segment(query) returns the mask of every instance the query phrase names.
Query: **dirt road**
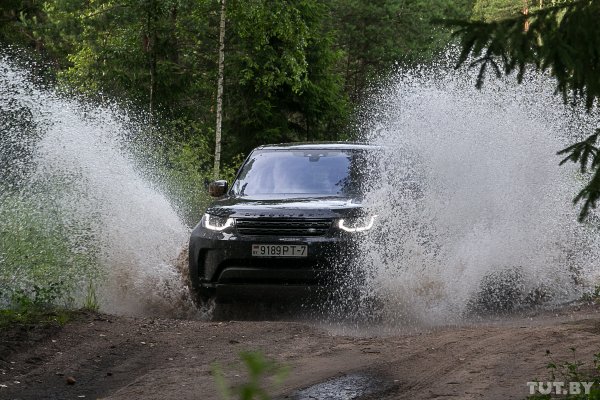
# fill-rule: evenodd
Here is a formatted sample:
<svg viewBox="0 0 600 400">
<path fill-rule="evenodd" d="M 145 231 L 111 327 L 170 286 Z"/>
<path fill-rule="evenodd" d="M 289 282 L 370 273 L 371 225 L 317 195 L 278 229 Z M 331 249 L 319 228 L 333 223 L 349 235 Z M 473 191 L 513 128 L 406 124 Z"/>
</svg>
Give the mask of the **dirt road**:
<svg viewBox="0 0 600 400">
<path fill-rule="evenodd" d="M 218 322 L 121 317 L 87 313 L 61 328 L 12 329 L 0 335 L 0 399 L 57 399 L 102 398 L 118 400 L 151 399 L 218 399 L 219 395 L 210 366 L 217 361 L 229 380 L 236 384 L 244 380 L 245 371 L 240 362 L 239 353 L 245 350 L 257 350 L 291 368 L 284 384 L 273 392 L 276 398 L 307 399 L 409 399 L 524 399 L 529 392 L 526 382 L 536 378 L 548 380 L 546 349 L 550 350 L 555 361 L 590 361 L 600 348 L 600 307 L 584 306 L 526 316 L 514 316 L 494 321 L 412 331 L 385 336 L 339 335 L 314 323 L 250 321 Z"/>
</svg>

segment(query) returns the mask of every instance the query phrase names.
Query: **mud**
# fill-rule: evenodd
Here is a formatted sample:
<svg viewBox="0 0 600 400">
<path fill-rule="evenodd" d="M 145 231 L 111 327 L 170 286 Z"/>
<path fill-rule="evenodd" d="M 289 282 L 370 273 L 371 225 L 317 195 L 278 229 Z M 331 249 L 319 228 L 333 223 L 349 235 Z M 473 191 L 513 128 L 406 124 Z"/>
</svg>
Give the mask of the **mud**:
<svg viewBox="0 0 600 400">
<path fill-rule="evenodd" d="M 380 335 L 376 326 L 365 336 L 348 329 L 342 334 L 326 325 L 309 322 L 263 321 L 208 321 L 122 317 L 90 313 L 82 314 L 63 327 L 54 326 L 44 329 L 13 327 L 0 333 L 0 399 L 75 399 L 79 398 L 120 399 L 220 399 L 212 370 L 216 362 L 224 372 L 226 379 L 234 385 L 244 382 L 246 372 L 238 357 L 241 351 L 259 351 L 291 369 L 282 386 L 270 390 L 273 398 L 310 399 L 422 399 L 449 398 L 524 399 L 528 394 L 527 380 L 549 378 L 547 349 L 555 361 L 590 361 L 600 346 L 600 308 L 596 306 L 573 306 L 559 311 L 531 312 L 527 315 L 511 316 L 457 326 L 405 329 Z"/>
</svg>

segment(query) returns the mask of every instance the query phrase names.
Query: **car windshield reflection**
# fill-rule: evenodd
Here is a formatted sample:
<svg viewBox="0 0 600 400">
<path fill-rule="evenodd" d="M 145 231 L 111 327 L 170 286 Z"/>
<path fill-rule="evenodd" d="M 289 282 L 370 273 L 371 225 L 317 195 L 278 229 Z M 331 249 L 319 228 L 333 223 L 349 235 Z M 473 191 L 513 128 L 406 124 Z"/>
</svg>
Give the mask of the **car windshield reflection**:
<svg viewBox="0 0 600 400">
<path fill-rule="evenodd" d="M 274 198 L 278 196 L 293 197 L 355 197 L 360 195 L 363 180 L 361 171 L 367 168 L 365 152 L 360 150 L 313 150 L 291 151 L 264 150 L 254 153 L 242 168 L 232 187 L 231 195 L 238 197 L 251 197 Z"/>
</svg>

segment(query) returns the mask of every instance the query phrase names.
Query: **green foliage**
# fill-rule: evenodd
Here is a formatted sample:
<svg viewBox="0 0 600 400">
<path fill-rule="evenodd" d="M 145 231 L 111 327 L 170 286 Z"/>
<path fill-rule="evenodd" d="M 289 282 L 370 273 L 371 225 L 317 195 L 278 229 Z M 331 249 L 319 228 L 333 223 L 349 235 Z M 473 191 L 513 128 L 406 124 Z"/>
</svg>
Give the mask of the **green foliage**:
<svg viewBox="0 0 600 400">
<path fill-rule="evenodd" d="M 325 28 L 326 5 L 316 0 L 276 1 L 257 1 L 239 0 L 230 4 L 230 34 L 226 43 L 226 70 L 225 113 L 232 109 L 237 111 L 225 123 L 225 132 L 238 132 L 231 139 L 225 138 L 226 143 L 237 153 L 246 152 L 257 145 L 266 143 L 304 140 L 337 139 L 345 124 L 349 113 L 349 104 L 343 90 L 341 79 L 335 73 L 334 67 L 340 56 L 331 46 L 333 41 L 332 32 Z M 237 88 L 238 96 L 226 96 Z"/>
<path fill-rule="evenodd" d="M 581 173 L 585 174 L 589 171 L 595 171 L 590 181 L 580 192 L 575 198 L 573 202 L 577 203 L 583 199 L 583 204 L 580 213 L 579 220 L 583 221 L 588 214 L 591 208 L 595 208 L 597 202 L 600 197 L 600 164 L 600 156 L 598 147 L 595 145 L 600 131 L 597 130 L 596 133 L 590 136 L 583 141 L 574 144 L 558 152 L 559 155 L 569 154 L 561 161 L 561 165 L 569 161 L 580 164 Z"/>
<path fill-rule="evenodd" d="M 87 292 L 84 300 L 83 307 L 84 309 L 92 311 L 99 311 L 99 305 L 96 293 L 96 284 L 91 279 L 88 283 Z"/>
<path fill-rule="evenodd" d="M 225 163 L 225 177 L 232 177 L 241 158 L 257 145 L 276 142 L 349 139 L 354 137 L 353 110 L 364 98 L 369 86 L 395 68 L 396 63 L 430 60 L 448 41 L 449 31 L 432 25 L 430 19 L 437 17 L 468 18 L 473 0 L 378 0 L 370 2 L 332 0 L 229 0 L 226 11 L 224 118 L 223 123 L 223 159 Z M 124 102 L 134 112 L 150 115 L 151 127 L 144 134 L 152 140 L 161 169 L 160 182 L 189 220 L 207 203 L 203 185 L 213 165 L 218 35 L 220 4 L 215 0 L 7 0 L 0 5 L 0 19 L 6 16 L 7 24 L 0 26 L 0 41 L 28 46 L 49 59 L 61 88 L 101 102 L 114 99 Z"/>
<path fill-rule="evenodd" d="M 107 96 L 130 99 L 143 109 L 150 110 L 160 124 L 183 119 L 204 126 L 199 131 L 210 144 L 214 142 L 207 128 L 214 126 L 218 2 L 207 0 L 127 0 L 116 3 L 112 0 L 89 2 L 81 0 L 49 0 L 44 3 L 46 44 L 52 54 L 63 55 L 58 75 L 65 85 L 93 97 Z M 225 118 L 224 155 L 226 159 L 264 142 L 327 138 L 333 128 L 340 130 L 348 113 L 348 105 L 340 80 L 332 71 L 336 52 L 329 47 L 332 38 L 323 28 L 324 5 L 316 0 L 288 1 L 266 1 L 232 0 L 227 7 Z"/>
<path fill-rule="evenodd" d="M 225 50 L 225 74 L 223 160 L 245 153 L 257 145 L 272 142 L 318 140 L 342 140 L 352 137 L 352 108 L 361 102 L 368 86 L 391 71 L 396 62 L 425 61 L 445 45 L 449 36 L 448 31 L 431 25 L 431 18 L 442 17 L 468 18 L 472 0 L 378 0 L 374 2 L 306 0 L 232 0 L 227 2 L 227 22 Z M 176 164 L 183 158 L 190 160 L 189 149 L 197 149 L 199 142 L 207 143 L 210 151 L 202 154 L 201 165 L 211 164 L 214 138 L 219 2 L 214 0 L 40 0 L 9 0 L 0 9 L 0 15 L 7 15 L 11 22 L 6 32 L 19 32 L 24 39 L 6 35 L 6 42 L 27 44 L 50 57 L 62 86 L 98 99 L 113 98 L 124 99 L 142 110 L 150 111 L 157 126 L 185 121 L 195 126 L 193 137 L 174 135 L 181 146 L 171 151 Z"/>
<path fill-rule="evenodd" d="M 16 325 L 34 325 L 38 326 L 53 325 L 57 324 L 61 326 L 67 323 L 72 317 L 72 312 L 62 309 L 51 309 L 53 310 L 31 308 L 21 310 L 5 309 L 0 309 L 0 330 L 12 328 Z"/>
<path fill-rule="evenodd" d="M 247 375 L 247 381 L 232 389 L 219 365 L 213 365 L 213 374 L 221 395 L 224 400 L 232 400 L 236 398 L 240 400 L 256 400 L 254 399 L 266 400 L 270 399 L 269 389 L 276 388 L 282 384 L 289 371 L 288 368 L 282 366 L 271 360 L 266 359 L 262 353 L 258 352 L 242 352 L 240 355 L 246 369 Z"/>
<path fill-rule="evenodd" d="M 18 309 L 24 310 L 29 309 L 40 309 L 52 307 L 52 305 L 65 295 L 65 289 L 63 281 L 51 282 L 45 285 L 41 285 L 33 283 L 31 287 L 26 289 L 22 288 L 15 289 L 11 294 L 10 299 L 11 303 Z"/>
<path fill-rule="evenodd" d="M 491 69 L 496 75 L 516 73 L 518 82 L 522 82 L 528 68 L 549 72 L 556 80 L 557 92 L 561 94 L 566 102 L 570 99 L 575 103 L 582 102 L 588 110 L 592 110 L 600 97 L 600 73 L 597 67 L 600 63 L 600 33 L 596 28 L 597 16 L 600 12 L 600 1 L 595 0 L 561 1 L 551 6 L 539 9 L 527 15 L 519 15 L 492 22 L 448 20 L 443 23 L 447 26 L 457 27 L 455 34 L 461 38 L 462 51 L 458 60 L 459 66 L 474 58 L 470 66 L 479 66 L 479 72 L 476 85 L 479 89 L 483 85 L 487 72 Z M 583 202 L 580 217 L 581 222 L 588 214 L 590 209 L 595 207 L 600 195 L 600 161 L 596 144 L 596 133 L 585 140 L 558 152 L 569 156 L 562 162 L 572 161 L 580 164 L 582 171 L 591 171 L 593 175 L 589 183 L 574 199 L 575 203 Z"/>
<path fill-rule="evenodd" d="M 314 27 L 310 26 L 315 18 L 315 11 L 316 3 L 308 1 L 275 1 L 237 0 L 230 9 L 229 16 L 238 40 L 234 44 L 238 50 L 242 50 L 239 60 L 241 69 L 239 77 L 239 82 L 242 86 L 251 85 L 257 93 L 261 93 L 267 98 L 273 96 L 278 89 L 283 86 L 289 87 L 292 93 L 300 93 L 308 78 L 308 65 L 306 52 L 309 45 L 309 41 L 314 38 Z"/>
<path fill-rule="evenodd" d="M 0 4 L 0 43 L 11 44 L 28 45 L 40 50 L 42 44 L 38 29 L 44 17 L 41 7 L 41 2 L 36 0 L 3 0 Z"/>
<path fill-rule="evenodd" d="M 428 62 L 442 49 L 447 45 L 450 37 L 450 31 L 432 23 L 433 18 L 469 18 L 473 0 L 444 1 L 420 0 L 376 0 L 372 1 L 354 0 L 332 0 L 331 5 L 331 19 L 329 23 L 335 30 L 336 46 L 342 53 L 342 59 L 338 66 L 339 74 L 343 77 L 345 88 L 354 102 L 359 102 L 363 99 L 368 86 L 381 80 L 400 63 L 404 64 Z"/>
<path fill-rule="evenodd" d="M 502 19 L 509 18 L 522 13 L 526 10 L 530 12 L 534 11 L 542 7 L 545 1 L 541 0 L 476 0 L 473 7 L 472 18 L 479 21 L 494 21 Z M 546 3 L 556 3 L 556 0 L 546 0 Z"/>
<path fill-rule="evenodd" d="M 213 128 L 204 126 L 196 121 L 182 118 L 178 118 L 163 123 L 159 126 L 152 130 L 141 132 L 138 136 L 141 141 L 134 141 L 131 147 L 145 176 L 149 178 L 163 190 L 185 221 L 189 224 L 196 224 L 202 211 L 211 201 L 207 189 L 208 183 L 213 180 L 212 167 L 212 149 L 208 139 L 213 133 Z M 245 155 L 241 153 L 229 158 L 222 166 L 220 179 L 225 179 L 231 182 L 244 159 Z"/>
<path fill-rule="evenodd" d="M 68 93 L 72 92 L 101 103 L 115 99 L 126 104 L 133 115 L 149 115 L 139 141 L 148 143 L 139 146 L 141 167 L 152 172 L 154 181 L 170 196 L 187 222 L 194 223 L 209 200 L 205 189 L 213 165 L 219 2 L 214 0 L 4 0 L 0 1 L 0 44 L 23 46 L 46 58 L 54 73 L 57 85 Z M 367 2 L 356 0 L 227 0 L 223 157 L 223 177 L 231 181 L 245 156 L 256 145 L 276 142 L 326 140 L 344 140 L 353 137 L 352 111 L 364 98 L 369 86 L 393 70 L 396 63 L 428 60 L 447 43 L 449 31 L 432 25 L 431 17 L 468 18 L 472 0 L 378 0 Z M 89 309 L 97 308 L 95 288 L 97 273 L 93 221 L 73 221 L 59 207 L 69 189 L 69 182 L 52 181 L 53 188 L 21 188 L 28 182 L 40 130 L 27 107 L 1 111 L 0 124 L 13 140 L 0 161 L 0 308 L 23 308 L 72 303 L 75 296 Z M 26 61 L 27 68 L 42 68 Z"/>
<path fill-rule="evenodd" d="M 596 304 L 600 303 L 600 285 L 595 285 L 593 289 L 589 291 L 584 293 L 581 298 L 581 301 L 588 302 Z"/>
<path fill-rule="evenodd" d="M 590 393 L 572 394 L 561 395 L 560 398 L 570 400 L 596 400 L 600 399 L 600 353 L 594 354 L 591 367 L 582 362 L 577 360 L 573 361 L 558 362 L 553 359 L 551 353 L 548 349 L 545 353 L 549 360 L 547 367 L 551 377 L 547 380 L 536 380 L 543 382 L 564 382 L 567 389 L 570 382 L 593 382 Z M 537 394 L 527 397 L 528 400 L 544 400 L 556 398 L 549 394 Z M 576 352 L 576 348 L 570 348 L 574 356 Z"/>
<path fill-rule="evenodd" d="M 211 128 L 206 127 L 196 121 L 184 118 L 178 118 L 165 122 L 152 132 L 141 136 L 149 136 L 153 138 L 149 144 L 132 146 L 140 153 L 138 158 L 142 160 L 148 159 L 148 154 L 155 154 L 155 159 L 151 160 L 150 170 L 157 170 L 160 175 L 157 179 L 164 190 L 188 223 L 196 223 L 200 213 L 208 204 L 210 200 L 205 187 L 207 181 L 212 180 L 212 151 L 209 139 L 213 132 Z"/>
<path fill-rule="evenodd" d="M 235 177 L 239 169 L 246 157 L 242 154 L 239 154 L 233 158 L 230 163 L 226 164 L 221 171 L 222 179 L 226 180 L 231 184 Z"/>
<path fill-rule="evenodd" d="M 173 83 L 172 77 L 178 76 L 171 58 L 173 22 L 168 17 L 176 2 L 152 0 L 132 0 L 121 2 L 106 0 L 91 2 L 80 0 L 59 0 L 44 2 L 44 8 L 48 21 L 45 32 L 48 48 L 55 54 L 65 54 L 64 67 L 59 72 L 59 78 L 87 95 L 108 95 L 133 99 L 152 108 L 158 106 L 158 98 L 165 102 L 172 99 L 169 91 L 162 88 L 163 79 L 169 79 L 169 83 Z"/>
<path fill-rule="evenodd" d="M 61 214 L 57 205 L 53 203 L 52 195 L 43 197 L 33 192 L 23 195 L 16 193 L 9 194 L 5 192 L 0 197 L 0 219 L 2 223 L 0 230 L 0 309 L 13 309 L 17 310 L 40 309 L 56 306 L 69 306 L 75 303 L 74 296 L 85 293 L 86 288 L 82 281 L 97 278 L 96 251 L 90 226 L 83 221 L 68 221 L 67 216 Z"/>
</svg>

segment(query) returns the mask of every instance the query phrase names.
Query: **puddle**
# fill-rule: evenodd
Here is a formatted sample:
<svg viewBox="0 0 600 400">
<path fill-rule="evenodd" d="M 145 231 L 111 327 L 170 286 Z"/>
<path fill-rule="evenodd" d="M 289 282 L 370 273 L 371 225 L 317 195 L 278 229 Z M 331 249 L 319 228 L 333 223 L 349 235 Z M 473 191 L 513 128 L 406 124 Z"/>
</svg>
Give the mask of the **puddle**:
<svg viewBox="0 0 600 400">
<path fill-rule="evenodd" d="M 357 399 L 363 396 L 369 395 L 389 389 L 391 385 L 378 378 L 364 374 L 350 374 L 335 378 L 314 385 L 307 388 L 295 391 L 289 398 L 293 400 L 348 400 Z"/>
</svg>

